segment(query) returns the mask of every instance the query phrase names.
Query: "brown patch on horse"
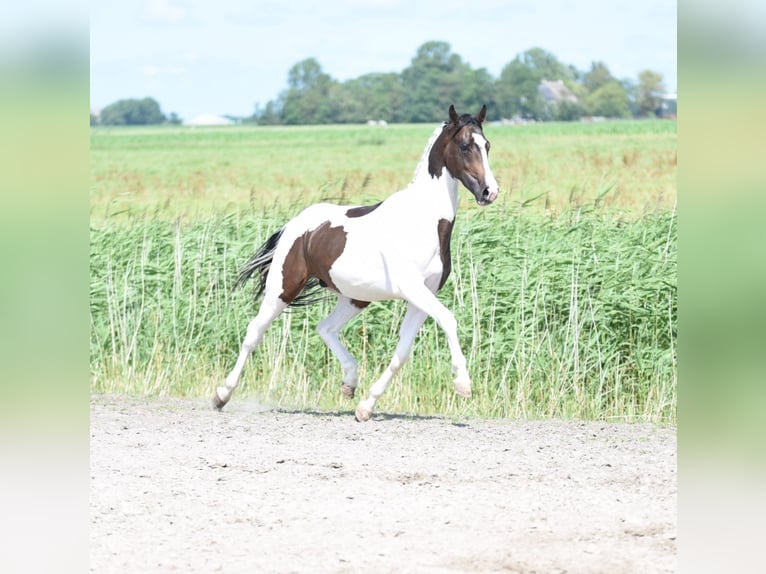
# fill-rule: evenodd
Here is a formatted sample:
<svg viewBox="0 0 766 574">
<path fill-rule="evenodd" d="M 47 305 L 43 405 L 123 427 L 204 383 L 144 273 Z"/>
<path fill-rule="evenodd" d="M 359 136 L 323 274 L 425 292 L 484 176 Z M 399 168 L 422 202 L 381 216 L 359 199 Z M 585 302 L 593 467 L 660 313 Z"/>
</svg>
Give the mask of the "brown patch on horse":
<svg viewBox="0 0 766 574">
<path fill-rule="evenodd" d="M 462 129 L 472 125 L 477 126 L 477 132 L 482 133 L 476 122 L 469 117 L 469 120 L 456 125 L 447 123 L 435 142 L 429 154 L 429 174 L 433 177 L 441 177 L 444 166 L 455 177 L 460 176 L 460 166 L 466 163 L 468 172 L 481 172 L 483 168 L 482 159 L 473 139 L 474 129 Z M 453 139 L 456 145 L 446 145 Z M 468 157 L 460 157 L 464 153 Z"/>
<path fill-rule="evenodd" d="M 450 248 L 452 231 L 454 222 L 443 218 L 439 220 L 437 229 L 440 248 L 440 256 L 443 267 L 442 274 L 439 285 L 438 290 L 440 290 L 446 282 L 451 271 L 451 252 Z"/>
<path fill-rule="evenodd" d="M 380 206 L 382 202 L 380 202 L 374 205 L 354 207 L 349 209 L 345 212 L 346 217 L 353 218 L 361 217 L 368 214 L 373 211 Z"/>
<path fill-rule="evenodd" d="M 454 130 L 452 124 L 445 124 L 440 134 L 435 141 L 429 153 L 428 173 L 433 177 L 440 177 L 442 173 L 443 169 L 446 165 L 444 157 L 444 148 L 450 133 Z"/>
<path fill-rule="evenodd" d="M 304 233 L 295 240 L 288 253 L 283 264 L 282 275 L 282 282 L 283 292 L 279 297 L 286 303 L 290 303 L 299 295 L 309 278 L 316 277 L 321 284 L 336 292 L 338 291 L 329 274 L 330 269 L 336 260 L 343 252 L 346 242 L 346 232 L 342 226 L 332 227 L 328 220 L 315 229 Z"/>
</svg>

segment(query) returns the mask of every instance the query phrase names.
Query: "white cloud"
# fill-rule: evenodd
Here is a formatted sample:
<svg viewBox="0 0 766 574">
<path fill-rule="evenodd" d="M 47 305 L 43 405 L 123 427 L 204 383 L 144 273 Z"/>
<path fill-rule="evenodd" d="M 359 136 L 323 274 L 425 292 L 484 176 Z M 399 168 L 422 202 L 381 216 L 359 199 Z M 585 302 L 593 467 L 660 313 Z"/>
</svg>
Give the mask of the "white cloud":
<svg viewBox="0 0 766 574">
<path fill-rule="evenodd" d="M 170 23 L 179 22 L 185 19 L 187 15 L 187 9 L 177 0 L 147 0 L 144 5 L 144 10 L 143 14 L 145 19 L 156 22 L 168 22 Z"/>
</svg>

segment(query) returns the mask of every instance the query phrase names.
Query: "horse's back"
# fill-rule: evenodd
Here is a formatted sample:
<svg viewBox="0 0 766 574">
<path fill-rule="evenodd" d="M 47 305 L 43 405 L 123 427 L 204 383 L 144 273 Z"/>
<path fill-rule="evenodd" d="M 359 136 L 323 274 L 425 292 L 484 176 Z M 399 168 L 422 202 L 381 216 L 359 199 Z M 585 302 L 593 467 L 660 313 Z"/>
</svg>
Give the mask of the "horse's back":
<svg viewBox="0 0 766 574">
<path fill-rule="evenodd" d="M 288 227 L 297 229 L 303 226 L 307 232 L 327 221 L 335 219 L 340 216 L 352 206 L 345 206 L 324 202 L 310 205 L 303 210 L 291 220 L 287 224 L 286 229 Z"/>
</svg>

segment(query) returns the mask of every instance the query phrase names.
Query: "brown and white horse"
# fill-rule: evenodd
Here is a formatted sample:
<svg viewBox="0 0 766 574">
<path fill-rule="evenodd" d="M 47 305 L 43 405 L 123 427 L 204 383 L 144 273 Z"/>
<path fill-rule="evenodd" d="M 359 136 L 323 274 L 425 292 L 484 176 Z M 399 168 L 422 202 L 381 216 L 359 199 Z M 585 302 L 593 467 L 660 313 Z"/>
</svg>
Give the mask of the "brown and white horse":
<svg viewBox="0 0 766 574">
<path fill-rule="evenodd" d="M 235 366 L 213 397 L 213 405 L 219 410 L 229 401 L 249 356 L 261 340 L 267 327 L 288 305 L 305 304 L 317 299 L 317 290 L 324 288 L 338 295 L 334 310 L 317 327 L 318 333 L 343 365 L 341 393 L 353 399 L 358 382 L 357 362 L 339 340 L 339 331 L 372 301 L 402 299 L 409 302 L 394 355 L 387 368 L 370 388 L 368 398 L 359 403 L 355 413 L 358 421 L 370 419 L 376 402 L 408 357 L 418 331 L 426 318 L 431 315 L 444 332 L 450 349 L 455 392 L 462 397 L 471 397 L 471 382 L 457 335 L 457 324 L 453 315 L 434 295 L 444 284 L 451 270 L 450 239 L 457 208 L 459 182 L 471 192 L 480 206 L 488 205 L 496 199 L 500 189 L 487 161 L 490 145 L 483 133 L 486 105 L 476 117 L 466 114 L 460 116 L 449 106 L 449 121 L 435 130 L 418 165 L 412 183 L 375 206 L 345 206 L 323 203 L 308 207 L 267 240 L 240 272 L 237 283 L 241 284 L 254 276 L 264 297 L 256 317 L 250 322 Z"/>
</svg>

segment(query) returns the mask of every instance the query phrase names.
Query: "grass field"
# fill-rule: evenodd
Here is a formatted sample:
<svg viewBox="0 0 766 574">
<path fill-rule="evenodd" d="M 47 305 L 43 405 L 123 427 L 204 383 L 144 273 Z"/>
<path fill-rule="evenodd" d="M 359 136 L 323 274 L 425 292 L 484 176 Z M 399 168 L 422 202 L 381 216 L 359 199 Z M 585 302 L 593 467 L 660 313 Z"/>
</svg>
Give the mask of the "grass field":
<svg viewBox="0 0 766 574">
<path fill-rule="evenodd" d="M 431 320 L 424 325 L 410 361 L 378 405 L 382 411 L 503 416 L 676 421 L 676 123 L 659 121 L 485 127 L 492 144 L 492 164 L 505 196 L 493 206 L 479 210 L 464 192 L 453 239 L 453 275 L 439 296 L 456 314 L 475 389 L 471 401 L 456 400 L 452 391 L 449 355 L 443 335 Z M 408 183 L 433 126 L 335 126 L 286 128 L 164 128 L 92 130 L 91 157 L 91 387 L 97 391 L 207 396 L 233 365 L 246 324 L 256 309 L 250 290 L 230 291 L 236 270 L 264 238 L 303 207 L 320 199 L 363 204 L 379 200 Z M 339 396 L 340 367 L 313 330 L 329 308 L 330 302 L 284 314 L 274 323 L 245 372 L 239 393 L 286 406 L 352 410 Z M 401 302 L 374 304 L 343 331 L 343 340 L 360 362 L 360 384 L 363 392 L 390 360 L 405 307 Z"/>
<path fill-rule="evenodd" d="M 404 187 L 410 180 L 434 125 L 393 125 L 385 128 L 368 126 L 180 128 L 103 128 L 91 130 L 91 219 L 96 222 L 119 215 L 157 214 L 165 218 L 205 219 L 212 213 L 228 213 L 245 208 L 261 211 L 284 207 L 294 214 L 296 205 L 308 205 L 320 200 L 371 204 Z M 603 194 L 603 205 L 631 216 L 673 208 L 676 197 L 676 123 L 668 121 L 587 124 L 565 123 L 518 126 L 486 126 L 485 133 L 492 143 L 491 165 L 503 191 L 499 201 L 508 206 L 529 202 L 529 209 L 558 213 L 574 205 L 590 203 Z M 470 199 L 464 194 L 464 207 L 470 206 Z"/>
</svg>

